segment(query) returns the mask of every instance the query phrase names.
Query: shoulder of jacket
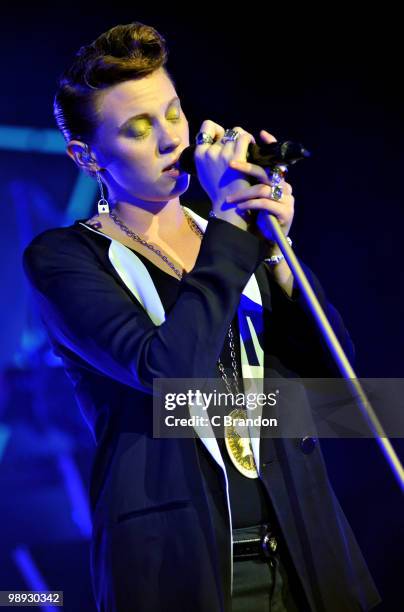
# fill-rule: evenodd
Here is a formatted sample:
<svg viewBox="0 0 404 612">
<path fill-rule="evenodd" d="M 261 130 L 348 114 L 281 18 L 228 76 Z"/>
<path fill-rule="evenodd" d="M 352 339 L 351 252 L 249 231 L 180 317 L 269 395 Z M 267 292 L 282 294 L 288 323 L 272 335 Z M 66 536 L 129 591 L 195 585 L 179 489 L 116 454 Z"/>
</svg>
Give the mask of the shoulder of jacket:
<svg viewBox="0 0 404 612">
<path fill-rule="evenodd" d="M 95 243 L 97 234 L 92 234 L 90 239 L 84 227 L 76 224 L 68 226 L 49 229 L 45 230 L 34 237 L 26 247 L 24 252 L 34 250 L 38 247 L 47 248 L 54 250 L 66 252 L 70 246 L 77 249 L 78 245 L 90 246 Z"/>
<path fill-rule="evenodd" d="M 37 235 L 25 248 L 22 255 L 23 267 L 27 273 L 34 270 L 41 270 L 50 264 L 55 266 L 56 262 L 76 260 L 80 259 L 83 265 L 85 260 L 98 261 L 103 261 L 103 255 L 108 249 L 108 242 L 101 236 L 99 241 L 96 234 L 92 234 L 90 237 L 83 226 L 75 225 L 70 226 L 54 228 L 46 230 Z"/>
</svg>

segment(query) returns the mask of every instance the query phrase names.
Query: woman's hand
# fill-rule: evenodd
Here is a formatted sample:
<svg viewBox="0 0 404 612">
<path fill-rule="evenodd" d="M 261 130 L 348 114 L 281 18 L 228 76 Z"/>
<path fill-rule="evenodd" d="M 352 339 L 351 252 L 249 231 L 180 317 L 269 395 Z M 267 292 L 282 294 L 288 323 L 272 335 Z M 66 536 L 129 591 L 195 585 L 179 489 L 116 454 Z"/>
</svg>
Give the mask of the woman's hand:
<svg viewBox="0 0 404 612">
<path fill-rule="evenodd" d="M 248 229 L 248 221 L 244 219 L 242 214 L 236 210 L 236 204 L 225 199 L 229 196 L 243 192 L 251 185 L 243 173 L 229 166 L 231 161 L 246 161 L 249 143 L 255 142 L 254 137 L 240 127 L 232 128 L 241 135 L 234 141 L 220 142 L 225 132 L 224 128 L 216 123 L 207 120 L 202 123 L 200 131 L 209 134 L 214 140 L 213 144 L 205 144 L 197 145 L 194 157 L 199 181 L 202 187 L 208 195 L 212 203 L 212 209 L 216 216 L 230 222 L 244 230 Z"/>
<path fill-rule="evenodd" d="M 249 231 L 265 238 L 268 242 L 268 256 L 282 253 L 275 242 L 269 221 L 269 213 L 276 217 L 284 234 L 288 235 L 294 217 L 294 199 L 292 195 L 292 187 L 282 179 L 279 185 L 283 191 L 281 199 L 276 201 L 272 199 L 271 173 L 259 166 L 245 162 L 239 162 L 232 160 L 230 166 L 258 180 L 260 184 L 250 185 L 242 189 L 237 193 L 227 197 L 228 203 L 237 204 L 237 210 L 250 217 Z M 270 267 L 271 274 L 287 295 L 292 296 L 294 284 L 294 277 L 285 259 L 276 265 Z M 266 143 L 276 142 L 275 138 L 263 129 L 260 134 L 262 140 Z M 258 211 L 255 221 L 251 221 L 250 210 Z"/>
<path fill-rule="evenodd" d="M 291 185 L 282 180 L 279 184 L 283 193 L 281 199 L 276 201 L 272 198 L 271 173 L 263 168 L 259 166 L 246 162 L 231 160 L 229 166 L 257 179 L 259 183 L 252 186 L 248 183 L 236 192 L 226 197 L 226 201 L 230 204 L 236 204 L 238 212 L 244 211 L 257 210 L 256 225 L 259 231 L 265 239 L 271 242 L 274 240 L 268 217 L 268 213 L 273 214 L 277 219 L 282 229 L 283 233 L 287 236 L 293 221 L 294 211 L 294 199 Z M 260 131 L 261 139 L 266 143 L 276 142 L 275 138 L 265 130 Z"/>
</svg>

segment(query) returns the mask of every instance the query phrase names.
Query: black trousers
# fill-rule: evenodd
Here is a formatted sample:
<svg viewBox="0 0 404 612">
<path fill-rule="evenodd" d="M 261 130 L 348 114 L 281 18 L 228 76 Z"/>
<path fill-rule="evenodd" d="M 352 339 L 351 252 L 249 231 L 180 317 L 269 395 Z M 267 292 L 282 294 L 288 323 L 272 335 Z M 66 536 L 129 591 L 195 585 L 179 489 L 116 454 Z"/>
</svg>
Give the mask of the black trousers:
<svg viewBox="0 0 404 612">
<path fill-rule="evenodd" d="M 310 612 L 309 608 L 295 574 L 290 565 L 282 554 L 282 547 L 278 547 L 276 552 L 271 554 L 270 559 L 256 558 L 234 559 L 233 568 L 233 581 L 232 612 Z M 260 537 L 260 525 L 233 530 L 233 540 L 241 540 Z"/>
</svg>

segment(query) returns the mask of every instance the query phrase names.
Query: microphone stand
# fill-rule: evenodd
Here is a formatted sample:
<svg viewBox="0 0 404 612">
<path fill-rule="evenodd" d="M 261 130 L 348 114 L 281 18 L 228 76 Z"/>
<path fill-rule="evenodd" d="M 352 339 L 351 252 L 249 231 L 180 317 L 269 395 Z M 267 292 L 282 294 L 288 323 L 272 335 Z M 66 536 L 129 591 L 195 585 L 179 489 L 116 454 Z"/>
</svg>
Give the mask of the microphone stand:
<svg viewBox="0 0 404 612">
<path fill-rule="evenodd" d="M 404 491 L 404 469 L 368 399 L 363 388 L 347 358 L 342 347 L 331 326 L 307 278 L 294 253 L 289 245 L 276 217 L 269 213 L 269 222 L 277 243 L 287 262 L 300 289 L 318 327 L 327 344 L 332 356 L 342 375 L 348 382 L 351 391 L 363 416 L 373 433 L 400 486 Z"/>
</svg>

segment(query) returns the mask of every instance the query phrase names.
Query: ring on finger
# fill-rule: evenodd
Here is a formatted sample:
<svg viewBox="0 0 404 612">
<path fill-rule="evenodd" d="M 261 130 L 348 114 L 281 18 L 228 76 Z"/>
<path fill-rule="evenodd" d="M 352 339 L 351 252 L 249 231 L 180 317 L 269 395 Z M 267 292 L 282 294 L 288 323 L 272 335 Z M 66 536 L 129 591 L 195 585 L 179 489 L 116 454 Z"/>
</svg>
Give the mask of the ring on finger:
<svg viewBox="0 0 404 612">
<path fill-rule="evenodd" d="M 268 177 L 270 179 L 270 183 L 272 186 L 279 185 L 286 173 L 286 171 L 283 167 L 276 166 L 270 170 Z"/>
<path fill-rule="evenodd" d="M 273 186 L 272 185 L 272 190 L 271 199 L 278 201 L 282 198 L 283 192 L 282 188 L 277 185 Z"/>
<path fill-rule="evenodd" d="M 220 141 L 224 144 L 229 141 L 235 141 L 239 138 L 240 134 L 240 133 L 235 130 L 231 129 L 227 129 L 224 134 L 224 135 Z"/>
<path fill-rule="evenodd" d="M 196 145 L 207 144 L 213 144 L 214 140 L 212 136 L 206 132 L 200 131 L 197 135 L 195 139 Z"/>
</svg>

